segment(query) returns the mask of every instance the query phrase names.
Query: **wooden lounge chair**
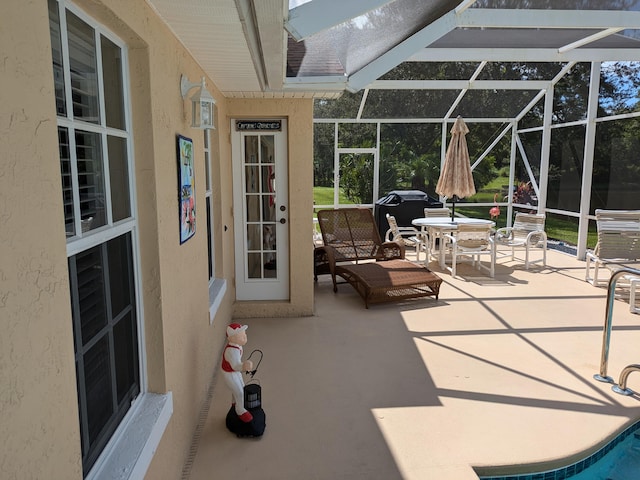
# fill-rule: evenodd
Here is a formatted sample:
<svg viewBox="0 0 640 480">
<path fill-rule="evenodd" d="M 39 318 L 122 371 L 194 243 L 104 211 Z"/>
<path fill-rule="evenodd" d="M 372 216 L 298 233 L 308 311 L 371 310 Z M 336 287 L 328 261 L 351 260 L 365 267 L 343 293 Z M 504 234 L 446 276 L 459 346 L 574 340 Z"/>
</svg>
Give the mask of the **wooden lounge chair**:
<svg viewBox="0 0 640 480">
<path fill-rule="evenodd" d="M 382 242 L 371 211 L 363 208 L 347 208 L 334 210 L 320 210 L 317 215 L 324 245 L 314 249 L 315 278 L 322 274 L 332 274 L 334 292 L 338 292 L 336 277 L 340 277 L 353 286 L 363 299 L 367 308 L 371 304 L 427 296 L 434 296 L 438 298 L 441 279 L 422 265 L 417 265 L 405 259 L 405 248 L 403 244 L 395 242 Z"/>
<path fill-rule="evenodd" d="M 640 210 L 608 210 L 596 209 L 596 217 L 598 241 L 593 251 L 588 251 L 586 255 L 586 267 L 585 280 L 595 286 L 606 285 L 608 280 L 599 279 L 599 267 L 605 266 L 614 272 L 621 265 L 628 265 L 640 261 Z M 593 275 L 590 273 L 593 265 Z"/>
</svg>

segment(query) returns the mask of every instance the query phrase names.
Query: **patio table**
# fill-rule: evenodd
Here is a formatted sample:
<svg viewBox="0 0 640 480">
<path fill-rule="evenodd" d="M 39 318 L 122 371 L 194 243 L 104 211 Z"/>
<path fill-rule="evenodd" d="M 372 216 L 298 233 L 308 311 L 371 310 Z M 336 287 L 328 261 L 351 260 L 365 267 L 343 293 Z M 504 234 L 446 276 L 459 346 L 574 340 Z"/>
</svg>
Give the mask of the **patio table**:
<svg viewBox="0 0 640 480">
<path fill-rule="evenodd" d="M 442 238 L 446 233 L 454 233 L 460 224 L 490 225 L 495 227 L 495 222 L 490 220 L 465 217 L 460 217 L 456 218 L 452 221 L 450 217 L 423 217 L 412 220 L 413 226 L 420 227 L 422 235 L 420 235 L 421 241 L 425 242 L 425 248 L 426 252 L 425 265 L 429 263 L 430 254 L 434 253 L 437 238 L 440 238 L 440 244 L 437 250 L 437 255 L 440 267 L 445 269 L 445 250 Z"/>
</svg>

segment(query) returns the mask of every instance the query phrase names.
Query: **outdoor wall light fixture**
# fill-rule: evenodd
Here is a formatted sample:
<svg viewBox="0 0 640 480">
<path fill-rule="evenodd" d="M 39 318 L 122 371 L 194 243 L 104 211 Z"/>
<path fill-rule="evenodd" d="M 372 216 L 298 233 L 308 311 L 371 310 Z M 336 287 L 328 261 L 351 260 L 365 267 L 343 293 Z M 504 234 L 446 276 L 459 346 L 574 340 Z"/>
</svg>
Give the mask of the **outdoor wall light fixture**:
<svg viewBox="0 0 640 480">
<path fill-rule="evenodd" d="M 205 77 L 202 77 L 201 83 L 191 83 L 185 75 L 181 75 L 180 86 L 182 98 L 185 99 L 189 91 L 194 88 L 198 87 L 194 95 L 190 98 L 192 105 L 192 127 L 202 129 L 215 129 L 214 109 L 215 101 L 212 95 L 206 89 Z"/>
</svg>

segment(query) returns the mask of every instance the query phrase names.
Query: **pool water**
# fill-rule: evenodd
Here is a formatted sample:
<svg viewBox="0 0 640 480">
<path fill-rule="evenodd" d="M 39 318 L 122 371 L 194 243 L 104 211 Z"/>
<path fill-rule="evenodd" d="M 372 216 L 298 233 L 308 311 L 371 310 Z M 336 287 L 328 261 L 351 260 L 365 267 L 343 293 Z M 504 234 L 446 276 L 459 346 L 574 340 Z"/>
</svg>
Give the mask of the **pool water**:
<svg viewBox="0 0 640 480">
<path fill-rule="evenodd" d="M 555 470 L 525 474 L 493 476 L 481 476 L 479 480 L 563 480 L 567 479 L 576 480 L 640 480 L 640 422 L 637 422 L 619 435 L 615 439 L 587 458 L 568 466 Z"/>
<path fill-rule="evenodd" d="M 636 480 L 640 479 L 640 434 L 637 433 L 628 437 L 600 460 L 584 471 L 574 476 L 572 480 Z"/>
</svg>

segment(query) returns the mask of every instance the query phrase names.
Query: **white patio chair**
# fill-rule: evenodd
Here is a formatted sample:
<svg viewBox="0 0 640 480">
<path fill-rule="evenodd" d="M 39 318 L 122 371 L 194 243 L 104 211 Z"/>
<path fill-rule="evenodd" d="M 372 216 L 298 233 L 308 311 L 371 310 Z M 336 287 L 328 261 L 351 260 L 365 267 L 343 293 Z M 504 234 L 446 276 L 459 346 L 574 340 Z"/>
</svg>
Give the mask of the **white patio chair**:
<svg viewBox="0 0 640 480">
<path fill-rule="evenodd" d="M 494 279 L 495 273 L 495 269 L 496 253 L 494 240 L 492 235 L 493 229 L 491 225 L 466 224 L 460 224 L 455 232 L 449 234 L 445 234 L 444 238 L 448 240 L 450 246 L 451 264 L 451 268 L 447 267 L 452 276 L 456 276 L 456 268 L 458 261 L 458 257 L 471 257 L 473 266 L 482 269 L 489 271 L 490 277 Z M 481 255 L 489 256 L 489 267 L 483 265 L 480 259 Z"/>
<path fill-rule="evenodd" d="M 597 227 L 598 241 L 593 251 L 586 251 L 586 267 L 585 280 L 595 286 L 607 285 L 609 279 L 598 279 L 599 267 L 608 267 L 609 270 L 614 271 L 621 265 L 629 265 L 640 261 L 640 210 L 609 210 L 597 209 L 595 212 Z M 592 263 L 594 268 L 593 275 L 591 277 L 591 269 Z"/>
<path fill-rule="evenodd" d="M 532 214 L 517 212 L 513 227 L 504 227 L 497 230 L 495 234 L 495 240 L 497 245 L 506 246 L 511 248 L 511 259 L 516 261 L 515 252 L 516 249 L 525 249 L 525 269 L 528 269 L 530 264 L 541 262 L 545 267 L 546 265 L 547 235 L 545 231 L 545 214 Z M 538 246 L 542 246 L 542 258 L 534 261 L 530 261 L 530 250 Z"/>
<path fill-rule="evenodd" d="M 322 235 L 319 229 L 319 224 L 318 219 L 314 217 L 313 220 L 313 235 L 312 237 L 313 241 L 313 245 L 316 246 L 322 245 L 323 240 L 322 239 Z"/>
<path fill-rule="evenodd" d="M 451 215 L 451 210 L 447 207 L 441 207 L 435 208 L 427 207 L 425 208 L 424 209 L 424 215 L 426 218 L 433 217 L 450 217 Z"/>
<path fill-rule="evenodd" d="M 399 226 L 394 216 L 386 213 L 386 218 L 390 228 L 387 231 L 385 235 L 385 241 L 390 241 L 401 242 L 406 246 L 414 247 L 416 250 L 416 260 L 419 261 L 421 251 L 425 251 L 426 246 L 422 238 L 421 232 L 416 227 L 409 227 Z"/>
<path fill-rule="evenodd" d="M 439 245 L 438 244 L 437 235 L 433 235 L 427 232 L 424 232 L 424 239 L 426 243 L 426 249 L 427 261 L 432 252 L 435 256 L 438 256 Z M 447 207 L 424 207 L 424 218 L 443 217 L 451 218 L 451 210 Z"/>
</svg>

